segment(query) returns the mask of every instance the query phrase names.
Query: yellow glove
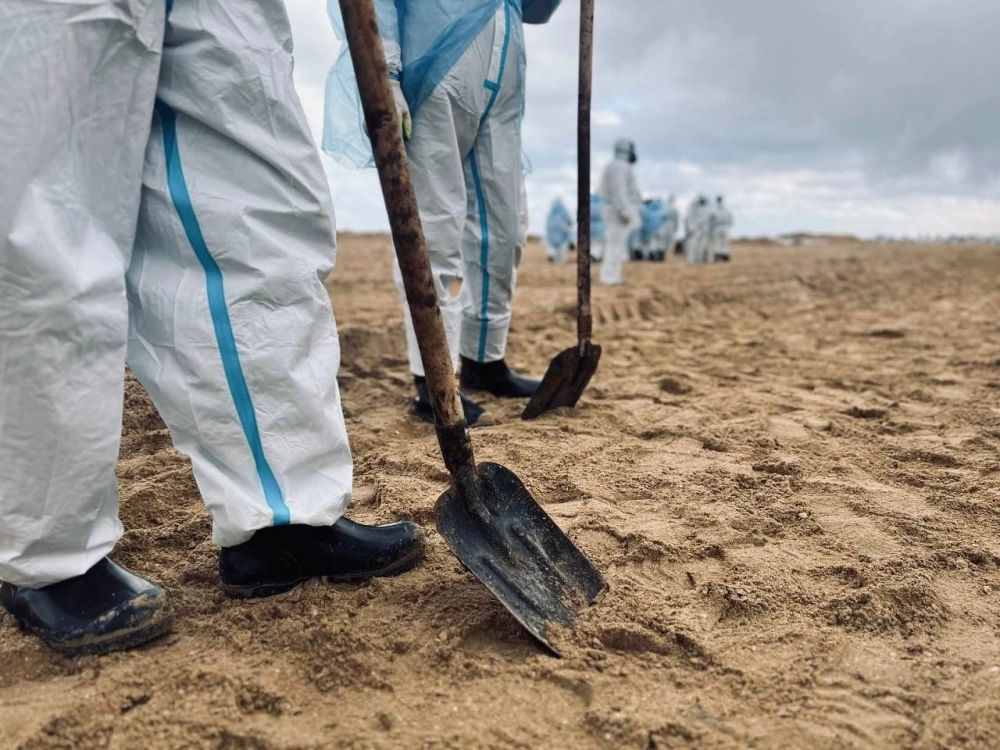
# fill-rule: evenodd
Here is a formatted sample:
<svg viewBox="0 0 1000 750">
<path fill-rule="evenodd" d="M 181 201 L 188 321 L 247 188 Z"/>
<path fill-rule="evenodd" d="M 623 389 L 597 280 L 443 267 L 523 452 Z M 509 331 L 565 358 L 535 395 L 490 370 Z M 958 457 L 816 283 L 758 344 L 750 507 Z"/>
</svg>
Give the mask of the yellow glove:
<svg viewBox="0 0 1000 750">
<path fill-rule="evenodd" d="M 410 139 L 412 135 L 412 121 L 408 105 L 402 92 L 400 82 L 394 78 L 390 78 L 390 83 L 394 102 L 401 125 L 403 139 L 405 141 Z M 363 125 L 365 134 L 369 135 L 366 121 Z"/>
<path fill-rule="evenodd" d="M 401 124 L 403 139 L 408 141 L 412 135 L 412 120 L 408 105 L 401 89 L 400 81 L 391 78 L 390 81 L 394 101 Z"/>
</svg>

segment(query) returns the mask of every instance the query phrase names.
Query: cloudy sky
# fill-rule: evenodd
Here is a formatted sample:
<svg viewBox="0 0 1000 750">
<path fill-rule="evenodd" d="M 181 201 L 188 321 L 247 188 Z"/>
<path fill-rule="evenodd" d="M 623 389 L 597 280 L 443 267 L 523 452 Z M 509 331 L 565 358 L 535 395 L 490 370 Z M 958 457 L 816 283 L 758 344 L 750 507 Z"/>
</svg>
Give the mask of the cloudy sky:
<svg viewBox="0 0 1000 750">
<path fill-rule="evenodd" d="M 801 230 L 862 234 L 1000 233 L 1000 12 L 998 0 L 599 0 L 595 24 L 594 145 L 595 181 L 616 137 L 628 135 L 638 143 L 638 178 L 643 192 L 664 196 L 675 192 L 683 206 L 695 193 L 725 194 L 736 218 L 736 235 L 759 235 Z M 578 4 L 566 0 L 547 26 L 526 28 L 528 75 L 524 146 L 534 168 L 528 180 L 532 232 L 540 232 L 548 206 L 556 195 L 575 200 L 575 125 Z M 322 126 L 324 82 L 339 48 L 327 20 L 324 0 L 287 0 L 296 44 L 296 83 L 318 141 Z M 341 229 L 383 230 L 387 225 L 374 170 L 349 171 L 325 157 Z"/>
</svg>

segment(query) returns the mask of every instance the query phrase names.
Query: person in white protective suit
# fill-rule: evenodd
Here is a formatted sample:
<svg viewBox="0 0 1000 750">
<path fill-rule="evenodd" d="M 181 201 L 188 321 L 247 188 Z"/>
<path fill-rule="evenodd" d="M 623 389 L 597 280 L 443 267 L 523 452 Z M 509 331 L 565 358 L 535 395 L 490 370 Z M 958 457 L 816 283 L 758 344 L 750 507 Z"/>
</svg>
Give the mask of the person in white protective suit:
<svg viewBox="0 0 1000 750">
<path fill-rule="evenodd" d="M 712 256 L 714 262 L 726 262 L 730 261 L 729 236 L 733 220 L 732 215 L 724 203 L 724 198 L 720 194 L 716 200 L 711 217 Z"/>
<path fill-rule="evenodd" d="M 622 267 L 628 256 L 628 241 L 631 234 L 642 226 L 639 208 L 641 204 L 641 194 L 638 188 L 634 172 L 634 165 L 637 160 L 634 143 L 627 139 L 619 139 L 614 146 L 614 159 L 604 170 L 601 181 L 600 194 L 604 202 L 603 215 L 605 230 L 605 249 L 599 279 L 604 285 L 618 285 L 623 283 Z"/>
<path fill-rule="evenodd" d="M 685 232 L 684 249 L 687 262 L 697 264 L 710 263 L 712 259 L 711 251 L 712 237 L 712 208 L 707 198 L 703 195 L 699 195 L 692 203 L 685 218 Z"/>
<path fill-rule="evenodd" d="M 569 212 L 562 200 L 558 197 L 553 203 L 547 218 L 545 240 L 547 256 L 550 261 L 560 263 L 565 261 L 572 238 L 573 221 Z"/>
<path fill-rule="evenodd" d="M 674 248 L 677 241 L 676 237 L 679 226 L 679 218 L 676 206 L 676 200 L 674 195 L 670 195 L 664 208 L 664 222 L 657 230 L 655 236 L 657 246 L 664 249 L 664 259 L 669 258 L 674 252 Z"/>
<path fill-rule="evenodd" d="M 340 351 L 331 304 L 322 282 L 335 262 L 334 214 L 326 178 L 293 86 L 290 28 L 281 0 L 157 0 L 96 4 L 91 0 L 3 0 L 0 7 L 0 348 L 0 603 L 25 627 L 64 654 L 100 653 L 134 646 L 169 630 L 173 613 L 164 589 L 119 567 L 107 559 L 121 535 L 115 467 L 119 449 L 126 358 L 169 427 L 175 447 L 187 454 L 212 519 L 223 591 L 248 598 L 279 593 L 315 576 L 351 582 L 407 569 L 420 558 L 424 535 L 414 523 L 362 526 L 342 517 L 352 492 L 352 463 L 336 380 Z"/>
<path fill-rule="evenodd" d="M 512 372 L 505 360 L 517 266 L 524 245 L 518 241 L 518 221 L 522 213 L 521 128 L 525 91 L 525 54 L 522 23 L 546 23 L 561 0 L 374 0 L 397 108 L 407 141 L 407 152 L 452 358 L 464 390 L 482 390 L 501 397 L 531 397 L 540 383 Z M 362 152 L 351 135 L 351 100 L 349 60 L 341 56 L 328 81 L 324 147 L 331 155 L 361 165 L 368 161 L 352 157 Z M 409 364 L 418 391 L 412 408 L 420 418 L 434 421 L 418 345 L 405 301 L 402 278 L 397 264 L 393 274 L 403 302 Z M 468 424 L 476 423 L 483 408 L 462 396 Z M 339 31 L 338 12 L 330 5 L 335 29 Z M 457 295 L 452 288 L 460 282 L 463 286 Z"/>
<path fill-rule="evenodd" d="M 606 243 L 604 219 L 603 216 L 604 200 L 597 194 L 592 194 L 590 198 L 590 229 L 591 257 L 593 262 L 602 262 L 604 255 L 605 241 Z"/>
</svg>

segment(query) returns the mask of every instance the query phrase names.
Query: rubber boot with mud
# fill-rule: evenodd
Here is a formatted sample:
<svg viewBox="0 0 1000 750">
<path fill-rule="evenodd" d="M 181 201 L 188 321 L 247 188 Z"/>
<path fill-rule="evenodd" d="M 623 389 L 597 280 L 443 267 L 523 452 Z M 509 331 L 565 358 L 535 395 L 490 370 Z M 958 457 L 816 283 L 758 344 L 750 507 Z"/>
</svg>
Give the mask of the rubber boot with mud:
<svg viewBox="0 0 1000 750">
<path fill-rule="evenodd" d="M 540 381 L 519 375 L 512 371 L 503 359 L 494 362 L 482 363 L 476 362 L 462 356 L 461 361 L 461 370 L 460 383 L 463 388 L 488 392 L 498 397 L 521 398 L 529 398 L 534 395 L 540 385 Z"/>
<path fill-rule="evenodd" d="M 417 394 L 412 403 L 412 410 L 415 416 L 426 422 L 434 424 L 435 420 L 433 409 L 430 399 L 425 376 L 414 376 Z M 469 399 L 460 391 L 459 395 L 467 425 L 471 427 L 477 424 L 485 411 L 483 407 Z"/>
<path fill-rule="evenodd" d="M 246 598 L 270 596 L 287 591 L 308 579 L 324 577 L 331 582 L 359 583 L 374 577 L 393 575 L 414 567 L 423 557 L 425 533 L 418 525 L 408 522 L 399 522 L 376 526 L 365 525 L 342 518 L 331 526 L 286 525 L 259 529 L 247 542 L 222 549 L 219 560 L 219 569 L 223 591 L 231 597 Z"/>
<path fill-rule="evenodd" d="M 0 604 L 17 619 L 22 626 L 39 637 L 54 650 L 66 656 L 102 654 L 133 648 L 168 632 L 173 625 L 173 612 L 167 593 L 154 583 L 132 574 L 104 558 L 82 575 L 38 589 L 31 589 L 4 583 L 0 584 Z"/>
</svg>

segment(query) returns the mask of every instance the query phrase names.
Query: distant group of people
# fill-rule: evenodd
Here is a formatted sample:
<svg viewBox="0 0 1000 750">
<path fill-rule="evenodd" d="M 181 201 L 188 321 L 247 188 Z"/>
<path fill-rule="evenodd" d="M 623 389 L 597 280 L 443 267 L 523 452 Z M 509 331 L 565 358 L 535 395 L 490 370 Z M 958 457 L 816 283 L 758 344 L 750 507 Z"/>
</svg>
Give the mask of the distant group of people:
<svg viewBox="0 0 1000 750">
<path fill-rule="evenodd" d="M 723 196 L 718 196 L 713 204 L 705 195 L 699 195 L 692 203 L 685 220 L 685 237 L 682 247 L 682 251 L 686 260 L 691 263 L 727 262 L 730 260 L 729 235 L 733 220 L 732 214 L 725 205 Z"/>
<path fill-rule="evenodd" d="M 682 242 L 677 239 L 680 223 L 680 215 L 673 195 L 665 201 L 655 198 L 642 198 L 633 169 L 637 159 L 635 144 L 626 138 L 615 142 L 613 161 L 604 169 L 598 193 L 591 197 L 591 251 L 593 259 L 602 263 L 599 279 L 603 285 L 623 284 L 622 269 L 625 260 L 642 260 L 663 261 L 672 254 L 679 253 L 690 263 L 727 262 L 730 258 L 729 239 L 733 218 L 720 194 L 713 203 L 705 195 L 699 195 L 689 207 L 684 223 L 685 235 Z M 575 221 L 563 201 L 558 197 L 554 202 L 547 218 L 545 240 L 548 258 L 553 262 L 563 262 L 575 241 Z"/>
<path fill-rule="evenodd" d="M 627 139 L 620 139 L 615 144 L 614 159 L 604 170 L 598 195 L 591 196 L 591 229 L 592 255 L 597 260 L 603 261 L 599 277 L 601 284 L 614 285 L 623 283 L 622 266 L 627 259 L 630 236 L 642 227 L 642 198 L 637 185 L 633 167 L 637 160 L 635 144 Z M 562 262 L 573 244 L 575 222 L 561 199 L 557 197 L 550 210 L 546 225 L 546 243 L 548 256 L 551 261 Z"/>
</svg>

